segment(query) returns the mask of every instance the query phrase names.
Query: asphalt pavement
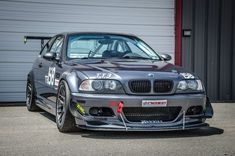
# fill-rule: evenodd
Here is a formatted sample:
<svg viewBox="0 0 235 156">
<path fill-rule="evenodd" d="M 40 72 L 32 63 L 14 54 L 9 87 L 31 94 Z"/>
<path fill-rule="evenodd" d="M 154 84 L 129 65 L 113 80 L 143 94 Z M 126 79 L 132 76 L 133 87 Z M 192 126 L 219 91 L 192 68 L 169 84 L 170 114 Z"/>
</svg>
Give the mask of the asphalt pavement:
<svg viewBox="0 0 235 156">
<path fill-rule="evenodd" d="M 59 132 L 57 129 L 54 117 L 46 112 L 28 112 L 24 106 L 18 106 L 0 107 L 0 156 L 9 156 L 13 155 L 18 156 L 22 155 L 29 156 L 43 156 L 64 155 L 68 156 L 72 155 L 77 156 L 88 156 L 92 155 L 97 156 L 108 156 L 112 155 L 129 156 L 175 156 L 173 155 L 182 156 L 186 155 L 195 156 L 231 156 L 235 155 L 235 103 L 217 103 L 213 105 L 215 113 L 214 118 L 207 120 L 211 127 L 197 130 L 185 131 L 159 132 L 100 132 L 88 131 L 76 132 L 64 134 Z"/>
</svg>

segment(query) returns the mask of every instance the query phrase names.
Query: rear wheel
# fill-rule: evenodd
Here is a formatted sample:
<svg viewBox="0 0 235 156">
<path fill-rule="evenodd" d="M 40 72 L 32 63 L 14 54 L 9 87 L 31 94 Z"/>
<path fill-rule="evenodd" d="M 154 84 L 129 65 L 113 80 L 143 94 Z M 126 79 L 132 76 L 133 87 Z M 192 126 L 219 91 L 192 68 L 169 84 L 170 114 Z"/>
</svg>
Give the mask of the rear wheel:
<svg viewBox="0 0 235 156">
<path fill-rule="evenodd" d="M 37 111 L 41 109 L 36 105 L 36 99 L 35 95 L 34 88 L 33 84 L 29 81 L 27 81 L 26 92 L 26 105 L 28 110 L 31 111 Z"/>
<path fill-rule="evenodd" d="M 59 85 L 58 90 L 56 104 L 56 120 L 57 126 L 60 132 L 70 132 L 76 130 L 75 124 L 75 120 L 71 113 L 70 113 L 69 109 L 70 99 L 71 101 L 70 95 L 70 91 L 68 86 L 66 82 L 67 81 L 62 80 Z"/>
</svg>

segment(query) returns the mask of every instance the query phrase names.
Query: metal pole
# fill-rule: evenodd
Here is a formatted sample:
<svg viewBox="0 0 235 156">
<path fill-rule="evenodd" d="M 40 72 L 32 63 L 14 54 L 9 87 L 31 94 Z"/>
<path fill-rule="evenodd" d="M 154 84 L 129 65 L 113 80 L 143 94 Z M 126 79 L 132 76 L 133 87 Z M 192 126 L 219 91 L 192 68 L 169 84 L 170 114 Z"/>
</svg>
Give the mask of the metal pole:
<svg viewBox="0 0 235 156">
<path fill-rule="evenodd" d="M 185 130 L 185 111 L 183 111 L 183 130 Z"/>
<path fill-rule="evenodd" d="M 127 131 L 128 130 L 126 124 L 122 115 L 122 113 L 120 113 L 120 116 L 126 130 Z"/>
</svg>

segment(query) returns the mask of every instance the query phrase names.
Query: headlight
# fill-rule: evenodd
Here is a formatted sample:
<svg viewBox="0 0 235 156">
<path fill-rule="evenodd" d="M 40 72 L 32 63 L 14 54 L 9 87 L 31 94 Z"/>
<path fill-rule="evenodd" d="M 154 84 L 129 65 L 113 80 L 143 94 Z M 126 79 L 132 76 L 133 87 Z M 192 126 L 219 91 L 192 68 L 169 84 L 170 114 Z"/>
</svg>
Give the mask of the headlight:
<svg viewBox="0 0 235 156">
<path fill-rule="evenodd" d="M 117 81 L 112 80 L 108 80 L 104 82 L 104 85 L 106 89 L 115 90 L 117 89 L 119 84 L 118 85 Z"/>
<path fill-rule="evenodd" d="M 103 87 L 103 82 L 100 80 L 94 80 L 96 81 L 92 81 L 91 84 L 92 88 L 95 90 L 101 90 L 105 87 Z"/>
<path fill-rule="evenodd" d="M 186 90 L 188 87 L 188 85 L 186 81 L 180 81 L 178 85 L 177 89 L 184 90 Z"/>
<path fill-rule="evenodd" d="M 187 85 L 188 83 L 188 88 L 193 90 L 197 90 L 198 86 L 198 85 L 197 81 L 193 80 L 188 80 L 187 83 L 188 81 Z"/>
<path fill-rule="evenodd" d="M 177 91 L 175 91 L 179 93 L 183 93 L 198 92 L 203 92 L 204 90 L 202 83 L 200 80 L 183 80 L 179 82 L 177 87 Z"/>
<path fill-rule="evenodd" d="M 85 80 L 80 84 L 79 89 L 79 91 L 86 92 L 105 93 L 122 93 L 124 92 L 122 86 L 119 81 L 115 80 Z"/>
</svg>

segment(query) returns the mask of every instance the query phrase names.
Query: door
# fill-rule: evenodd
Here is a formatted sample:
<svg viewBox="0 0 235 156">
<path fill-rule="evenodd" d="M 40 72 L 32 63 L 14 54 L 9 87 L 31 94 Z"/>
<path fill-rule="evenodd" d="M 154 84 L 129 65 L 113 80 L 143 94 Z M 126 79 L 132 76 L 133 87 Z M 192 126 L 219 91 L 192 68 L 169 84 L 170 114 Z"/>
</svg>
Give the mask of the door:
<svg viewBox="0 0 235 156">
<path fill-rule="evenodd" d="M 52 106 L 50 105 L 49 107 L 55 107 L 56 98 L 58 83 L 60 75 L 61 71 L 62 73 L 62 68 L 60 64 L 60 61 L 62 49 L 64 38 L 63 36 L 58 36 L 55 40 L 50 49 L 48 52 L 53 53 L 55 53 L 55 55 L 57 59 L 49 60 L 44 59 L 44 63 L 42 64 L 45 64 L 42 68 L 43 73 L 42 74 L 44 77 L 44 81 L 43 81 L 45 88 L 44 86 L 44 90 L 42 90 L 41 95 L 43 98 L 49 100 L 50 102 L 54 102 Z"/>
<path fill-rule="evenodd" d="M 52 39 L 47 42 L 41 51 L 38 58 L 36 60 L 33 67 L 34 75 L 34 82 L 36 89 L 36 93 L 38 98 L 42 103 L 42 100 L 40 98 L 42 95 L 45 89 L 45 80 L 44 76 L 47 71 L 48 67 L 48 65 L 50 62 L 44 58 L 43 57 L 49 50 L 52 44 L 55 39 L 54 36 Z"/>
</svg>

